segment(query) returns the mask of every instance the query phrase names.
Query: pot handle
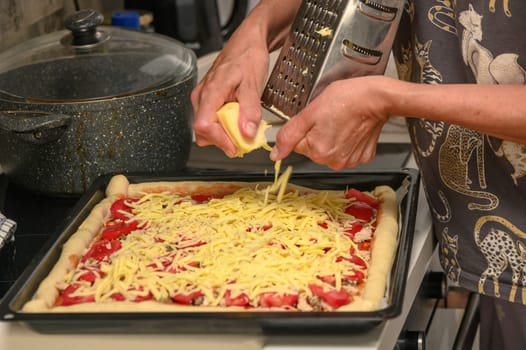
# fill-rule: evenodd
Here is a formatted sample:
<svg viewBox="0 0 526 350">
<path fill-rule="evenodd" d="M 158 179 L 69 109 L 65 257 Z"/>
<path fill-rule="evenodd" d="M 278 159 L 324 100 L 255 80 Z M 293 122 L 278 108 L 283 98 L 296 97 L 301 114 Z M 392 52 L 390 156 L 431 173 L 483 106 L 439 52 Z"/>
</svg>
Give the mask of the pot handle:
<svg viewBox="0 0 526 350">
<path fill-rule="evenodd" d="M 67 115 L 36 111 L 0 111 L 0 128 L 13 134 L 24 141 L 37 144 L 43 144 L 57 140 L 64 132 L 71 123 L 72 117 Z"/>
</svg>

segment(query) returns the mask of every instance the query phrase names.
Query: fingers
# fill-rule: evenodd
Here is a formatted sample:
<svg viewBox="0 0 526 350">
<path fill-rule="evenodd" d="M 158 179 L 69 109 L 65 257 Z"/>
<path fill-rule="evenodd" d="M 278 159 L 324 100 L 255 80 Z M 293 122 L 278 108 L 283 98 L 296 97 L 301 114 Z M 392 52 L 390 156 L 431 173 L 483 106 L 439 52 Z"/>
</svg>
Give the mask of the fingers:
<svg viewBox="0 0 526 350">
<path fill-rule="evenodd" d="M 354 167 L 371 162 L 374 158 L 376 154 L 376 149 L 378 141 L 379 136 L 381 131 L 381 127 L 373 130 L 365 137 L 359 142 L 355 144 L 355 148 L 348 151 L 346 161 L 344 165 L 340 164 L 338 165 L 342 166 L 337 169 L 334 167 L 335 163 L 328 166 L 337 170 L 341 170 L 345 168 L 350 168 Z"/>
<path fill-rule="evenodd" d="M 377 127 L 359 136 L 354 137 L 352 142 L 342 142 L 342 145 L 336 147 L 334 152 L 324 157 L 320 157 L 320 163 L 325 165 L 334 170 L 342 170 L 347 168 L 351 168 L 371 162 L 374 158 L 376 153 L 376 148 L 379 136 L 381 131 L 381 127 Z"/>
<path fill-rule="evenodd" d="M 357 128 L 346 133 L 341 132 L 342 128 L 330 123 L 329 119 L 322 122 L 316 119 L 298 115 L 285 124 L 278 133 L 276 137 L 276 144 L 271 153 L 270 158 L 275 161 L 286 157 L 293 151 L 306 156 L 316 163 L 325 165 L 334 170 L 341 170 L 354 167 L 371 162 L 375 156 L 378 139 L 382 129 L 382 124 L 378 124 L 364 130 Z"/>
<path fill-rule="evenodd" d="M 225 103 L 235 101 L 239 103 L 240 107 L 238 125 L 242 135 L 248 139 L 253 139 L 256 135 L 261 117 L 260 94 L 264 80 L 260 77 L 266 77 L 266 50 L 247 50 L 241 55 L 230 56 L 225 54 L 218 56 L 212 67 L 199 84 L 192 90 L 191 98 L 194 111 L 194 130 L 197 144 L 202 146 L 209 145 L 215 145 L 224 151 L 227 155 L 231 156 L 237 153 L 237 149 L 223 129 L 217 118 L 216 113 Z M 253 66 L 244 64 L 243 62 L 254 62 Z"/>
<path fill-rule="evenodd" d="M 260 100 L 260 96 L 257 88 L 245 86 L 242 85 L 238 91 L 238 101 L 240 105 L 239 118 L 239 127 L 242 135 L 248 139 L 253 139 L 256 135 L 259 124 L 261 120 L 262 114 Z"/>
<path fill-rule="evenodd" d="M 239 74 L 226 74 L 220 68 L 207 74 L 192 92 L 191 99 L 194 111 L 194 122 L 193 127 L 196 139 L 196 143 L 201 146 L 214 145 L 223 150 L 226 154 L 231 155 L 235 154 L 237 150 L 219 122 L 216 113 L 225 103 L 233 100 L 232 93 L 239 85 Z"/>
<path fill-rule="evenodd" d="M 299 141 L 306 142 L 305 138 L 307 137 L 308 133 L 312 126 L 309 118 L 301 118 L 300 115 L 292 118 L 283 125 L 276 135 L 276 142 L 270 154 L 270 159 L 274 161 L 285 159 L 295 148 L 297 149 Z M 300 148 L 307 150 L 312 149 L 308 146 L 303 146 Z M 305 155 L 310 156 L 309 152 L 306 151 Z"/>
</svg>

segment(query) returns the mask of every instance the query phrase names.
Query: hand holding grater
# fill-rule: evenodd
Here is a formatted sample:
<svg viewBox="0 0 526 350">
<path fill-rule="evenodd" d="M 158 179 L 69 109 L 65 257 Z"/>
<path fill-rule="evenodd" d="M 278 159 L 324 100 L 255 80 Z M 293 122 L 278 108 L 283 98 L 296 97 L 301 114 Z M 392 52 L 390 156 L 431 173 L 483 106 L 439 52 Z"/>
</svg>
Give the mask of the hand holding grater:
<svg viewBox="0 0 526 350">
<path fill-rule="evenodd" d="M 281 118 L 288 119 L 300 111 L 332 81 L 359 76 L 384 74 L 405 2 L 405 0 L 304 0 L 301 5 L 293 23 L 290 33 L 283 46 L 262 95 L 262 106 Z"/>
</svg>

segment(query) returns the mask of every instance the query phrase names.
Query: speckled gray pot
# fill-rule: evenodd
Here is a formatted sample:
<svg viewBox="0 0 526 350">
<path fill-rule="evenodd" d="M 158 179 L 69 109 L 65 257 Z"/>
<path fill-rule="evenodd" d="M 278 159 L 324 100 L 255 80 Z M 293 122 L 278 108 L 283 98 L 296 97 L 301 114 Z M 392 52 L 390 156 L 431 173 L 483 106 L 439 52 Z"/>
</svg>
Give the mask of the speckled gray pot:
<svg viewBox="0 0 526 350">
<path fill-rule="evenodd" d="M 184 80 L 173 84 L 166 84 L 149 92 L 117 98 L 85 102 L 54 103 L 28 103 L 24 101 L 17 102 L 0 96 L 0 119 L 0 165 L 11 181 L 33 191 L 53 195 L 77 195 L 85 191 L 95 179 L 102 174 L 124 172 L 167 172 L 183 169 L 188 159 L 192 140 L 192 109 L 190 99 L 191 90 L 196 83 L 196 72 Z M 50 115 L 42 115 L 21 111 L 39 111 L 52 113 Z M 18 111 L 13 114 L 4 111 Z"/>
</svg>

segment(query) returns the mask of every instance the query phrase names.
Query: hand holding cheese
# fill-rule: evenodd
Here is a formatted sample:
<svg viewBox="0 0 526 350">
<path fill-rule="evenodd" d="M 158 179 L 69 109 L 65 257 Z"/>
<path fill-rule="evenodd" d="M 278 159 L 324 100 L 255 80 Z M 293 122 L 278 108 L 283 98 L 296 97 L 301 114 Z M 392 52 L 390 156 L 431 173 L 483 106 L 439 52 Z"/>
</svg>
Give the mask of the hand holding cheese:
<svg viewBox="0 0 526 350">
<path fill-rule="evenodd" d="M 263 148 L 269 151 L 272 148 L 268 145 L 265 132 L 270 126 L 263 119 L 260 123 L 255 137 L 251 140 L 244 138 L 239 129 L 238 123 L 239 119 L 239 103 L 235 102 L 228 102 L 216 112 L 218 119 L 233 143 L 237 148 L 237 153 L 231 157 L 242 157 L 247 153 L 259 148 Z"/>
</svg>

